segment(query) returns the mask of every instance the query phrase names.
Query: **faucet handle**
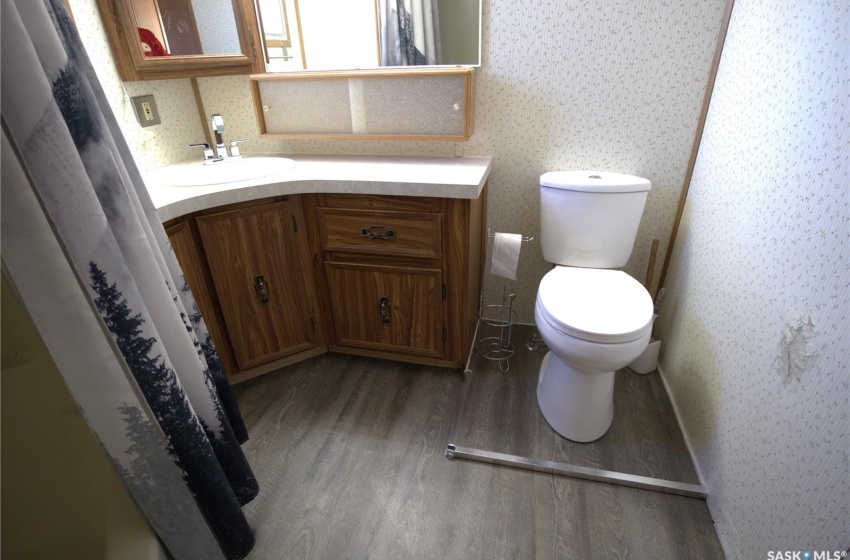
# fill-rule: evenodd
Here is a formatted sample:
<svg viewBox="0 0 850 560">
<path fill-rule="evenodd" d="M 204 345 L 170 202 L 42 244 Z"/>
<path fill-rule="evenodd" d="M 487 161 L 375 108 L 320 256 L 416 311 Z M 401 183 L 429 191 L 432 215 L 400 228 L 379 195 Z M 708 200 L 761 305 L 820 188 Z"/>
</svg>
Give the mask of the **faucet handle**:
<svg viewBox="0 0 850 560">
<path fill-rule="evenodd" d="M 204 160 L 210 160 L 214 159 L 214 154 L 209 144 L 205 143 L 195 143 L 187 145 L 190 147 L 202 147 L 204 150 Z"/>
<path fill-rule="evenodd" d="M 240 150 L 237 145 L 239 143 L 249 142 L 251 139 L 246 139 L 235 139 L 230 142 L 231 157 L 237 157 L 241 155 Z"/>
</svg>

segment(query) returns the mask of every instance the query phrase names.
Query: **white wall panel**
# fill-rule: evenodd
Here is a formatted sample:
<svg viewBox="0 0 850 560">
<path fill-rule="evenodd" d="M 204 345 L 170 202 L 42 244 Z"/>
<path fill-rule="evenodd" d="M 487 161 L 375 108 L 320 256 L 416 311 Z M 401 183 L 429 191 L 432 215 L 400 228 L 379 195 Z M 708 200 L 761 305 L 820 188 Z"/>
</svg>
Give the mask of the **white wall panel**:
<svg viewBox="0 0 850 560">
<path fill-rule="evenodd" d="M 769 550 L 846 550 L 850 543 L 850 399 L 850 321 L 850 193 L 848 189 L 848 31 L 850 24 L 846 0 L 798 1 L 736 0 L 734 10 L 669 276 L 666 300 L 658 323 L 663 344 L 661 364 L 709 493 L 709 505 L 729 558 L 766 558 Z M 814 333 L 807 343 L 801 332 L 789 349 L 782 337 L 810 316 Z M 786 359 L 798 360 L 796 369 L 787 367 Z"/>
</svg>

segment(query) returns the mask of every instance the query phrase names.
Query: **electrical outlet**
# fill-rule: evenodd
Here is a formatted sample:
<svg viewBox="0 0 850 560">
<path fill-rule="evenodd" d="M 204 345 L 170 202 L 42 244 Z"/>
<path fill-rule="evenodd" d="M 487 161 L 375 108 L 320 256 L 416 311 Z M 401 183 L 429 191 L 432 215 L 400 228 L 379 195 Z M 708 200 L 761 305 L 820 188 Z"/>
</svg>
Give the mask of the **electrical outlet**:
<svg viewBox="0 0 850 560">
<path fill-rule="evenodd" d="M 157 125 L 161 123 L 160 117 L 153 94 L 141 96 L 133 97 L 132 100 L 138 122 L 143 127 Z"/>
<path fill-rule="evenodd" d="M 150 102 L 142 102 L 142 109 L 145 123 L 146 122 L 155 120 L 152 111 Z"/>
</svg>

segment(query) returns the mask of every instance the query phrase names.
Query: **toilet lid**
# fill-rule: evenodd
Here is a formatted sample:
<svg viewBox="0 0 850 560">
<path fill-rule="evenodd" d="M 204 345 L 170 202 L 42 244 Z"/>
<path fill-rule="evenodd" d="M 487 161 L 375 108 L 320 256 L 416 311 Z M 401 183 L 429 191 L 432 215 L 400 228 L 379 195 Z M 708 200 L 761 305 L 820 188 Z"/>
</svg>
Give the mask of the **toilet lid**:
<svg viewBox="0 0 850 560">
<path fill-rule="evenodd" d="M 636 280 L 622 271 L 558 266 L 543 277 L 538 290 L 538 301 L 546 318 L 558 329 L 574 337 L 589 341 L 611 343 L 632 341 L 641 337 L 652 327 L 653 303 L 648 291 Z"/>
</svg>

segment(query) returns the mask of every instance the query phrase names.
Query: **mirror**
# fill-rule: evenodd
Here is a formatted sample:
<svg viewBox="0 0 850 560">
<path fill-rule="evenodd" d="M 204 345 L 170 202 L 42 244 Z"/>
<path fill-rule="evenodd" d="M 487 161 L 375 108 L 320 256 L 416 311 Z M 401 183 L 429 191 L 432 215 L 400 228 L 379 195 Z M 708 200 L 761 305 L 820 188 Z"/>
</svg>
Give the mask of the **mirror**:
<svg viewBox="0 0 850 560">
<path fill-rule="evenodd" d="M 137 26 L 142 49 L 145 57 L 215 54 L 242 54 L 234 11 L 234 7 L 231 0 L 131 0 L 131 5 Z"/>
<path fill-rule="evenodd" d="M 480 65 L 481 0 L 302 0 L 257 0 L 266 70 L 272 72 L 311 70 L 337 70 L 372 69 L 381 67 Z"/>
<path fill-rule="evenodd" d="M 96 0 L 121 78 L 125 81 L 255 73 L 263 71 L 256 46 L 259 42 L 253 0 Z"/>
</svg>

